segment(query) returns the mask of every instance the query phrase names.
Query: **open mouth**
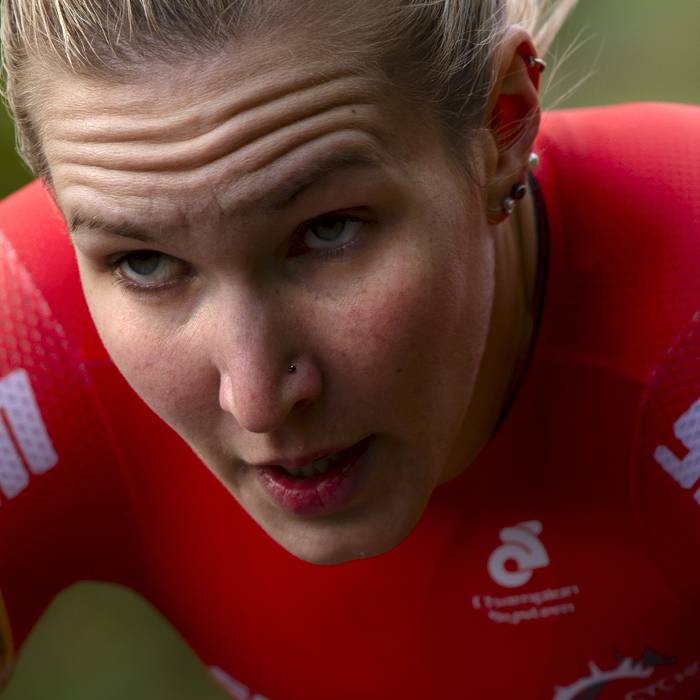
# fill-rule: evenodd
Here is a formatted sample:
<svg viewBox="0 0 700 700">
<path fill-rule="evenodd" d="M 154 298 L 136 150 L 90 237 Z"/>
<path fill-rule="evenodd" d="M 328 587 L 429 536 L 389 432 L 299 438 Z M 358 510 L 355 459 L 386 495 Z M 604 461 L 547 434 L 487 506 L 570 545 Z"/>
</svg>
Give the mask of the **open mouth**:
<svg viewBox="0 0 700 700">
<path fill-rule="evenodd" d="M 300 467 L 291 468 L 278 465 L 269 465 L 257 467 L 258 477 L 267 494 L 275 504 L 292 513 L 303 516 L 325 515 L 349 505 L 363 484 L 365 479 L 371 443 L 371 436 L 348 448 L 320 458 Z"/>
<path fill-rule="evenodd" d="M 340 451 L 316 460 L 300 468 L 292 468 L 278 467 L 285 473 L 294 477 L 305 479 L 314 478 L 326 474 L 331 467 L 337 465 L 341 460 L 341 455 L 346 451 Z"/>
</svg>

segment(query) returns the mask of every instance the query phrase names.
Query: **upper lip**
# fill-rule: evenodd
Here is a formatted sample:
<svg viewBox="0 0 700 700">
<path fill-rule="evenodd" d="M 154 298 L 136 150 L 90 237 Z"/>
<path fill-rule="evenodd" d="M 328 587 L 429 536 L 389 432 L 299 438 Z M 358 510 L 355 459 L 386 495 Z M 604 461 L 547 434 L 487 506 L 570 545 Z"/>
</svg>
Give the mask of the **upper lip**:
<svg viewBox="0 0 700 700">
<path fill-rule="evenodd" d="M 309 452 L 297 457 L 286 457 L 274 458 L 269 460 L 249 462 L 253 467 L 264 467 L 279 466 L 288 469 L 298 469 L 307 465 L 315 461 L 344 450 L 355 445 L 361 441 L 357 441 L 352 443 L 346 443 L 341 446 Z"/>
</svg>

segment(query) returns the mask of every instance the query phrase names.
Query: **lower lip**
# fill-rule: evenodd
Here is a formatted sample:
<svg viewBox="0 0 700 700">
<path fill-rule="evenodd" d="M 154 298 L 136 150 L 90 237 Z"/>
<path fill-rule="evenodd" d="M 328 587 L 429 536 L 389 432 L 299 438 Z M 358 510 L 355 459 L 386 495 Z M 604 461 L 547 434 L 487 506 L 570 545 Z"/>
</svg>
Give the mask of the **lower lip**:
<svg viewBox="0 0 700 700">
<path fill-rule="evenodd" d="M 274 503 L 285 510 L 298 516 L 312 516 L 327 515 L 348 506 L 353 500 L 364 482 L 369 460 L 370 437 L 341 452 L 340 457 L 325 473 L 313 478 L 302 478 L 290 476 L 282 467 L 257 467 L 258 477 L 267 494 Z"/>
</svg>

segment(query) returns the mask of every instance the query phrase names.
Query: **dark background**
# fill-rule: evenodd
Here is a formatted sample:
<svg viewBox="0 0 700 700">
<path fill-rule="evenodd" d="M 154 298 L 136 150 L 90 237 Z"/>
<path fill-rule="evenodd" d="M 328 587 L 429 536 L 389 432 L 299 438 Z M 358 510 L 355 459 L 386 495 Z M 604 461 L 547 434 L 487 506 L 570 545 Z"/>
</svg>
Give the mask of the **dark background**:
<svg viewBox="0 0 700 700">
<path fill-rule="evenodd" d="M 2 700 L 211 700 L 224 698 L 176 633 L 147 603 L 128 591 L 110 585 L 87 583 L 74 586 L 59 596 L 26 642 L 15 676 Z M 552 83 L 545 95 L 545 104 L 563 108 L 654 100 L 700 104 L 700 2 L 696 0 L 582 0 L 561 33 L 548 58 L 551 67 L 574 47 L 573 54 L 544 76 L 552 76 Z M 9 119 L 0 107 L 0 198 L 28 182 L 32 178 L 14 153 L 14 139 Z"/>
</svg>

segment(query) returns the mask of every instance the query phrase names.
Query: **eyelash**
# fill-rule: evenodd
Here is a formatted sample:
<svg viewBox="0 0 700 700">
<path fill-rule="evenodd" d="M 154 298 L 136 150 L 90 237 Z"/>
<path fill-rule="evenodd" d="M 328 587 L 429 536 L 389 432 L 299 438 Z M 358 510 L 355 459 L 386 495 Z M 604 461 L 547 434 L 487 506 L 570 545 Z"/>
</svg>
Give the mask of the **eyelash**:
<svg viewBox="0 0 700 700">
<path fill-rule="evenodd" d="M 114 284 L 116 286 L 122 286 L 130 292 L 144 296 L 149 296 L 164 293 L 171 290 L 175 285 L 183 281 L 182 277 L 174 278 L 165 282 L 150 284 L 147 285 L 134 282 L 123 276 L 122 276 L 117 269 Z"/>
<path fill-rule="evenodd" d="M 362 242 L 365 227 L 375 222 L 367 218 L 349 214 L 338 213 L 325 215 L 306 222 L 299 226 L 293 236 L 292 243 L 288 251 L 292 257 L 310 257 L 322 261 L 328 261 L 341 258 Z M 296 248 L 303 240 L 305 232 L 315 225 L 340 221 L 362 223 L 363 230 L 346 243 L 337 247 L 325 249 L 316 249 L 306 248 L 303 252 L 295 253 Z"/>
<path fill-rule="evenodd" d="M 147 284 L 135 282 L 126 276 L 120 271 L 120 267 L 124 261 L 139 253 L 152 252 L 145 250 L 126 252 L 105 263 L 106 268 L 111 272 L 114 277 L 113 285 L 125 288 L 130 293 L 145 297 L 150 297 L 177 291 L 176 288 L 192 279 L 193 275 L 179 275 L 173 278 L 162 282 Z M 324 261 L 328 261 L 341 258 L 360 243 L 363 237 L 361 232 L 345 244 L 336 248 L 322 249 L 308 249 L 297 255 L 292 254 L 292 258 L 307 256 Z M 320 217 L 304 223 L 297 230 L 293 237 L 293 242 L 288 251 L 293 252 L 296 243 L 303 238 L 304 233 L 315 224 L 339 221 L 359 222 L 365 225 L 375 223 L 369 219 L 350 215 L 332 214 Z M 168 257 L 172 257 L 158 251 L 152 253 Z"/>
</svg>

